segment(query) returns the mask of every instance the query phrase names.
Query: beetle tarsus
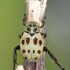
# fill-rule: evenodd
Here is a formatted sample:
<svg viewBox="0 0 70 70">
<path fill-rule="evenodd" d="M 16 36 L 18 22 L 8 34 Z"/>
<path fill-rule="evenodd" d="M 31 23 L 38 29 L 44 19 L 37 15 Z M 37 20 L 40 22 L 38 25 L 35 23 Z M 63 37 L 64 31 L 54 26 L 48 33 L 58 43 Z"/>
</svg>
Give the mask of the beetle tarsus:
<svg viewBox="0 0 70 70">
<path fill-rule="evenodd" d="M 46 16 L 44 16 L 44 21 L 46 18 Z"/>
<path fill-rule="evenodd" d="M 64 67 L 63 67 L 57 62 L 56 64 L 63 70 L 65 70 Z"/>
<path fill-rule="evenodd" d="M 21 35 L 19 35 L 19 38 L 21 38 Z"/>
<path fill-rule="evenodd" d="M 17 62 L 17 50 L 20 50 L 20 46 L 19 45 L 14 48 L 13 57 L 13 66 L 14 64 L 13 69 L 14 70 L 15 70 L 15 69 Z"/>
<path fill-rule="evenodd" d="M 63 70 L 65 70 L 64 67 L 61 66 L 58 62 L 54 55 L 45 47 L 44 46 L 43 51 L 48 52 L 48 53 L 51 58 L 58 66 L 59 67 Z"/>
</svg>

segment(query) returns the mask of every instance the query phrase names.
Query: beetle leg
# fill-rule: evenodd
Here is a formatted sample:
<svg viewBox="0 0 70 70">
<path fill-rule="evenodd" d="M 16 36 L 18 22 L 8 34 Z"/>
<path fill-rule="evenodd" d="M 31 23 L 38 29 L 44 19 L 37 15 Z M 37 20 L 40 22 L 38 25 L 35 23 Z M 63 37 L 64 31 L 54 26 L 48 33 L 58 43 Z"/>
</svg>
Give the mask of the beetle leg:
<svg viewBox="0 0 70 70">
<path fill-rule="evenodd" d="M 39 27 L 42 28 L 43 28 L 45 24 L 45 21 L 44 20 L 40 21 L 42 22 L 42 26 Z"/>
<path fill-rule="evenodd" d="M 47 34 L 45 33 L 41 33 L 41 36 L 43 36 L 43 38 L 46 38 Z"/>
<path fill-rule="evenodd" d="M 13 70 L 15 70 L 15 69 L 17 62 L 17 50 L 20 50 L 20 46 L 18 45 L 14 48 L 13 57 Z"/>
<path fill-rule="evenodd" d="M 28 15 L 24 14 L 23 24 L 25 27 L 26 19 L 27 21 L 27 16 Z"/>
<path fill-rule="evenodd" d="M 21 33 L 23 34 L 19 35 L 19 37 L 20 39 L 22 35 L 23 37 L 24 32 Z"/>
<path fill-rule="evenodd" d="M 42 22 L 42 26 L 39 27 L 41 28 L 45 25 L 45 21 L 44 21 L 46 17 L 45 15 L 43 19 L 41 22 Z"/>
<path fill-rule="evenodd" d="M 44 21 L 46 18 L 46 16 L 44 16 Z"/>
<path fill-rule="evenodd" d="M 58 62 L 54 55 L 45 47 L 44 47 L 43 51 L 48 52 L 49 55 L 54 62 L 63 70 L 65 70 L 64 67 L 61 66 Z"/>
<path fill-rule="evenodd" d="M 21 35 L 19 35 L 19 38 L 21 38 Z"/>
</svg>

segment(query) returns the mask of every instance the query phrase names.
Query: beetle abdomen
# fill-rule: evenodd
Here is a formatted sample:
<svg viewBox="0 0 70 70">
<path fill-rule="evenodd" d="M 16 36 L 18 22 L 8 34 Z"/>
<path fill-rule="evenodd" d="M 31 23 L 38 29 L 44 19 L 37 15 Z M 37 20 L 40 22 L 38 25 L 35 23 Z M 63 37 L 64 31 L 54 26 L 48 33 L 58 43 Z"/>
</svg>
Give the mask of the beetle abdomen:
<svg viewBox="0 0 70 70">
<path fill-rule="evenodd" d="M 44 38 L 40 35 L 42 34 L 38 33 L 31 37 L 30 34 L 26 33 L 25 32 L 21 38 L 20 43 L 20 47 L 21 53 L 24 59 L 28 61 L 37 61 L 37 60 L 41 58 L 39 57 L 41 57 L 44 45 Z"/>
</svg>

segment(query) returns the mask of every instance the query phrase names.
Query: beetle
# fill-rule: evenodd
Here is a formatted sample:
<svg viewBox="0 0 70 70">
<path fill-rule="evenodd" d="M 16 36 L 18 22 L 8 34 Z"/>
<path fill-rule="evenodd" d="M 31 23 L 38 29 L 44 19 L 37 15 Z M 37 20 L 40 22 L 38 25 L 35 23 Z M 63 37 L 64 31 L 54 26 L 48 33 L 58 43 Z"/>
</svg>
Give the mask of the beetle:
<svg viewBox="0 0 70 70">
<path fill-rule="evenodd" d="M 13 70 L 15 70 L 15 69 L 17 62 L 17 50 L 20 50 L 21 53 L 23 58 L 25 58 L 23 59 L 29 62 L 37 62 L 41 57 L 43 52 L 47 52 L 53 61 L 63 70 L 65 70 L 64 67 L 63 67 L 59 64 L 57 60 L 54 56 L 49 50 L 46 46 L 45 48 L 45 42 L 46 34 L 45 33 L 41 33 L 40 30 L 44 25 L 46 23 L 44 21 L 45 17 L 42 21 L 42 23 L 43 23 L 40 27 L 38 23 L 34 21 L 30 21 L 29 23 L 26 23 L 27 17 L 25 13 L 24 16 L 24 20 L 23 18 L 24 25 L 23 23 L 24 27 L 24 33 L 23 31 L 21 35 L 19 35 L 20 40 L 20 44 L 18 45 L 14 48 L 13 57 L 13 63 L 14 67 L 13 65 Z"/>
</svg>

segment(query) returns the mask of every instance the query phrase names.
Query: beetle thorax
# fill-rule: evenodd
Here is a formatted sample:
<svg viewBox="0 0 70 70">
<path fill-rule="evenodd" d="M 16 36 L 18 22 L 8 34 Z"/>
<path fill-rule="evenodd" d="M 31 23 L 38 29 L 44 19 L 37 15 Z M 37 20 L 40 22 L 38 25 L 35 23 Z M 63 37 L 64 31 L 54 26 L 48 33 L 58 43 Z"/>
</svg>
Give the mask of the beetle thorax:
<svg viewBox="0 0 70 70">
<path fill-rule="evenodd" d="M 40 28 L 38 24 L 39 23 L 33 22 L 29 22 L 29 23 L 25 25 L 25 31 L 30 34 L 34 34 L 40 32 Z"/>
</svg>

